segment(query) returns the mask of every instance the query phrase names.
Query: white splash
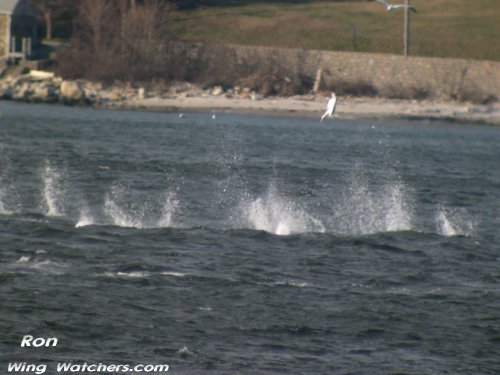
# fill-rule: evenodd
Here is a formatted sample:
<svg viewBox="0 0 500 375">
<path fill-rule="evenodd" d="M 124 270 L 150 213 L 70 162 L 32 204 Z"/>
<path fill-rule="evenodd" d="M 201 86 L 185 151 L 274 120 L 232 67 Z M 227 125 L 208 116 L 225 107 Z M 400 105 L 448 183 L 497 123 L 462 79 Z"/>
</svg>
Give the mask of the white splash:
<svg viewBox="0 0 500 375">
<path fill-rule="evenodd" d="M 75 228 L 78 228 L 93 225 L 95 224 L 95 220 L 93 216 L 92 216 L 88 207 L 85 204 L 81 210 L 79 218 L 77 223 L 75 224 Z"/>
<path fill-rule="evenodd" d="M 444 212 L 440 211 L 438 211 L 436 215 L 436 228 L 438 233 L 445 236 L 454 236 L 458 234 L 449 221 Z"/>
<path fill-rule="evenodd" d="M 42 172 L 42 181 L 43 185 L 42 192 L 42 200 L 45 204 L 47 209 L 46 216 L 60 216 L 64 215 L 64 206 L 65 182 L 64 174 L 50 163 L 46 160 Z"/>
<path fill-rule="evenodd" d="M 10 215 L 21 212 L 21 207 L 20 198 L 17 190 L 13 181 L 12 166 L 11 160 L 3 156 L 0 156 L 0 161 L 1 165 L 0 172 L 0 215 Z"/>
<path fill-rule="evenodd" d="M 110 218 L 113 224 L 122 227 L 129 227 L 142 228 L 141 218 L 137 219 L 134 214 L 131 214 L 127 212 L 118 205 L 111 194 L 107 194 L 105 198 L 104 208 L 106 213 Z"/>
<path fill-rule="evenodd" d="M 240 206 L 243 223 L 249 226 L 253 229 L 266 231 L 278 235 L 289 235 L 295 233 L 318 232 L 322 233 L 326 231 L 321 221 L 309 214 L 291 199 L 279 194 L 275 186 L 271 185 L 265 194 L 257 199 L 244 201 Z"/>
<path fill-rule="evenodd" d="M 173 221 L 174 213 L 178 212 L 179 206 L 179 202 L 176 198 L 175 194 L 171 192 L 167 192 L 165 195 L 159 220 L 158 221 L 157 226 L 162 228 L 171 227 L 174 225 Z"/>
<path fill-rule="evenodd" d="M 474 236 L 476 226 L 474 221 L 465 209 L 457 209 L 459 208 L 452 209 L 439 206 L 436 211 L 435 221 L 436 225 L 436 230 L 438 234 L 449 237 L 454 236 L 467 236 L 471 237 Z"/>
<path fill-rule="evenodd" d="M 196 354 L 194 352 L 190 351 L 188 347 L 184 345 L 184 346 L 177 351 L 177 353 L 179 356 L 184 358 L 187 357 L 195 356 L 196 358 Z"/>
<path fill-rule="evenodd" d="M 404 185 L 399 181 L 385 188 L 385 196 L 383 196 L 384 202 L 383 206 L 385 210 L 384 218 L 386 231 L 411 230 L 412 213 L 406 200 L 407 196 Z"/>
<path fill-rule="evenodd" d="M 141 229 L 154 228 L 163 228 L 173 226 L 173 217 L 179 207 L 179 202 L 176 198 L 174 192 L 166 192 L 163 198 L 163 203 L 159 200 L 151 200 L 147 201 L 142 195 L 132 192 L 125 188 L 118 186 L 114 186 L 105 198 L 104 207 L 105 214 L 109 217 L 113 225 L 124 227 L 129 227 Z"/>
<path fill-rule="evenodd" d="M 410 195 L 401 179 L 388 177 L 380 184 L 371 183 L 364 174 L 354 174 L 349 181 L 349 185 L 342 197 L 341 201 L 334 206 L 335 216 L 333 220 L 332 227 L 341 234 L 358 235 L 409 230 L 412 228 L 412 210 L 408 200 Z"/>
<path fill-rule="evenodd" d="M 7 208 L 5 203 L 4 202 L 6 198 L 6 193 L 2 186 L 0 186 L 0 214 L 5 215 L 11 215 L 13 212 Z"/>
</svg>

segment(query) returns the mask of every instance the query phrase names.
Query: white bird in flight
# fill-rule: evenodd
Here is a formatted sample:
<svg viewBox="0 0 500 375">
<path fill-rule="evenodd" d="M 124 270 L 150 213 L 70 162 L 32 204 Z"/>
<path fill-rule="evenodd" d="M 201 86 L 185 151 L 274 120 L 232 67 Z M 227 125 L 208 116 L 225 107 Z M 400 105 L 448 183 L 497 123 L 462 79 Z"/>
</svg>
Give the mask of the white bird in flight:
<svg viewBox="0 0 500 375">
<path fill-rule="evenodd" d="M 331 97 L 329 100 L 327 104 L 327 108 L 325 112 L 322 116 L 320 121 L 324 121 L 323 120 L 326 116 L 331 117 L 333 114 L 335 110 L 337 101 L 337 98 L 334 92 L 331 93 Z"/>
<path fill-rule="evenodd" d="M 376 0 L 379 2 L 385 5 L 388 11 L 392 11 L 398 8 L 407 8 L 408 6 L 409 10 L 410 10 L 416 13 L 417 12 L 415 8 L 413 6 L 409 6 L 404 4 L 391 4 L 384 0 Z"/>
</svg>

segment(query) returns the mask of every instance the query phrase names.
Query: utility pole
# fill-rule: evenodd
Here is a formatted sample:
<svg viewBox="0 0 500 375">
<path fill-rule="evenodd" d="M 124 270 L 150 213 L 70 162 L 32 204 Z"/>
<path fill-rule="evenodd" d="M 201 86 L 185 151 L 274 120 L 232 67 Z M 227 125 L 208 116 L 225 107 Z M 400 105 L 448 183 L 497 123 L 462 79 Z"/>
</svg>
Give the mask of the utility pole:
<svg viewBox="0 0 500 375">
<path fill-rule="evenodd" d="M 409 55 L 410 41 L 410 9 L 411 3 L 410 5 L 410 0 L 405 0 L 404 15 L 404 55 L 405 57 Z"/>
</svg>

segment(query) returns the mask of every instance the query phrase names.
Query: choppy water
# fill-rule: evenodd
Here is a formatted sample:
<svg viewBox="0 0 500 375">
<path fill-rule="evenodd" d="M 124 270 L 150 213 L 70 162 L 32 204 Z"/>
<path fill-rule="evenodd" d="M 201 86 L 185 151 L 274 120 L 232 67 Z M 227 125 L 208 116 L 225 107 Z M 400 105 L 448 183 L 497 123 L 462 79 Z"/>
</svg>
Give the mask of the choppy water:
<svg viewBox="0 0 500 375">
<path fill-rule="evenodd" d="M 168 363 L 172 374 L 499 374 L 500 366 L 500 128 L 437 123 L 335 120 L 321 123 L 315 119 L 285 118 L 226 114 L 190 113 L 181 118 L 176 114 L 111 111 L 2 103 L 0 123 L 0 371 L 5 374 L 8 362 L 48 363 L 47 373 L 55 373 L 54 364 L 59 361 L 143 364 Z M 59 338 L 58 348 L 28 349 L 18 346 L 24 334 Z"/>
</svg>

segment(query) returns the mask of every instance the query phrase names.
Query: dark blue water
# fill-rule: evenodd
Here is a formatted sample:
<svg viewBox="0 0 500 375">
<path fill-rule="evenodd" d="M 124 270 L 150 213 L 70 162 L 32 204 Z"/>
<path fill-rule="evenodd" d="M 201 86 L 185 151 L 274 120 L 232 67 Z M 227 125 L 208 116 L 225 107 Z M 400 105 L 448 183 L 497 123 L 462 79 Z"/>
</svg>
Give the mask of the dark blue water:
<svg viewBox="0 0 500 375">
<path fill-rule="evenodd" d="M 500 374 L 500 128 L 446 123 L 333 120 L 321 123 L 315 119 L 287 118 L 227 114 L 189 113 L 181 118 L 175 113 L 148 113 L 0 103 L 0 373 L 8 373 L 8 363 L 46 364 L 46 374 L 55 374 L 57 363 L 168 364 L 173 374 Z M 20 348 L 23 335 L 58 338 L 57 348 Z"/>
</svg>

